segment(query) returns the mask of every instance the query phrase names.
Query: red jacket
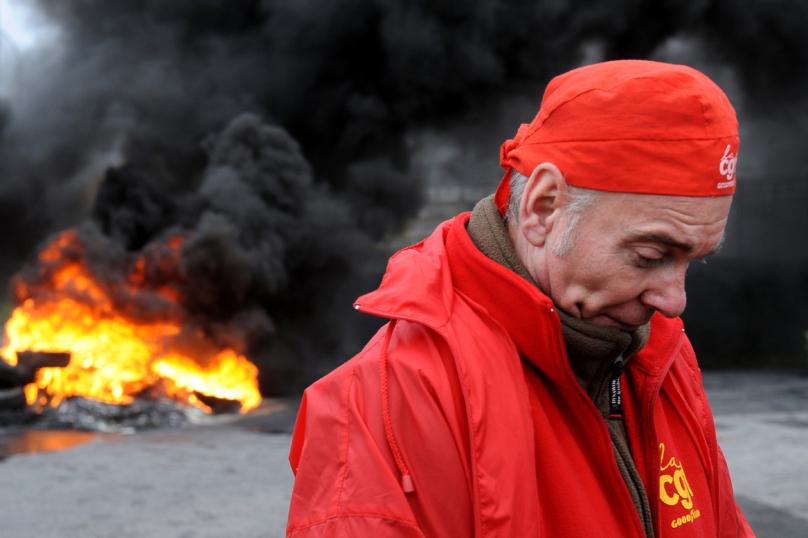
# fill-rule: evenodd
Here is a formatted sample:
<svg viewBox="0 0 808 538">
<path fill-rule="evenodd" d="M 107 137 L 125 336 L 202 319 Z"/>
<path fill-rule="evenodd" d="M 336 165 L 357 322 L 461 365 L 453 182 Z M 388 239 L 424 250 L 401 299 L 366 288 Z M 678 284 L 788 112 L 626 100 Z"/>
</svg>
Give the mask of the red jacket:
<svg viewBox="0 0 808 538">
<path fill-rule="evenodd" d="M 298 417 L 289 458 L 296 477 L 287 528 L 288 537 L 573 537 L 612 536 L 644 538 L 643 527 L 615 460 L 611 439 L 601 415 L 575 379 L 566 356 L 559 319 L 550 300 L 528 282 L 479 253 L 465 232 L 468 212 L 441 225 L 430 238 L 393 256 L 380 288 L 356 301 L 358 310 L 394 320 L 379 331 L 360 354 L 306 390 Z M 624 413 L 634 460 L 647 492 L 654 519 L 656 537 L 754 537 L 735 503 L 726 463 L 717 444 L 713 421 L 694 354 L 679 320 L 671 320 L 655 315 L 648 344 L 628 362 L 622 383 Z"/>
</svg>

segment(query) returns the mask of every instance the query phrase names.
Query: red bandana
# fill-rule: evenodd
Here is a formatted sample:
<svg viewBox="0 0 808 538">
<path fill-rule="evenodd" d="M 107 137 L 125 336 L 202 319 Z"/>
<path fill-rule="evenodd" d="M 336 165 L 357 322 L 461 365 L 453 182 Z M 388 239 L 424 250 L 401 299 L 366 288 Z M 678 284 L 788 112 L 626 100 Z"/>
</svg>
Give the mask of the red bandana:
<svg viewBox="0 0 808 538">
<path fill-rule="evenodd" d="M 648 61 L 628 60 L 602 63 L 579 68 L 553 79 L 547 87 L 539 113 L 531 124 L 523 124 L 514 139 L 506 141 L 501 147 L 501 164 L 507 171 L 496 193 L 496 203 L 503 215 L 507 206 L 511 168 L 528 177 L 540 163 L 549 162 L 558 166 L 569 185 L 598 190 L 635 193 L 698 196 L 717 196 L 733 194 L 736 181 L 735 172 L 739 144 L 738 125 L 733 107 L 722 90 L 703 74 L 689 67 Z"/>
</svg>

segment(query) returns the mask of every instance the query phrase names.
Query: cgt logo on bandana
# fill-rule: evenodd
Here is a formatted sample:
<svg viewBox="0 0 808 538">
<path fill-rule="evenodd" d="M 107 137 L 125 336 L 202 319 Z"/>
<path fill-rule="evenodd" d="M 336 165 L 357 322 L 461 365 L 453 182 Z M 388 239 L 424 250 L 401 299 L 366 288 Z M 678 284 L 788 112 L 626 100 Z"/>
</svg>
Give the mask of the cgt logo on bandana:
<svg viewBox="0 0 808 538">
<path fill-rule="evenodd" d="M 727 181 L 718 183 L 716 187 L 720 189 L 735 186 L 735 181 L 733 179 L 737 163 L 737 155 L 733 153 L 730 153 L 731 145 L 727 145 L 724 154 L 719 163 L 719 171 L 721 175 L 726 177 Z"/>
<path fill-rule="evenodd" d="M 673 457 L 666 463 L 665 458 L 665 445 L 660 442 L 660 469 L 661 473 L 659 491 L 662 502 L 669 506 L 675 507 L 680 504 L 688 512 L 672 521 L 671 525 L 674 529 L 694 521 L 701 515 L 699 510 L 693 508 L 693 492 L 688 483 L 682 464 Z"/>
</svg>

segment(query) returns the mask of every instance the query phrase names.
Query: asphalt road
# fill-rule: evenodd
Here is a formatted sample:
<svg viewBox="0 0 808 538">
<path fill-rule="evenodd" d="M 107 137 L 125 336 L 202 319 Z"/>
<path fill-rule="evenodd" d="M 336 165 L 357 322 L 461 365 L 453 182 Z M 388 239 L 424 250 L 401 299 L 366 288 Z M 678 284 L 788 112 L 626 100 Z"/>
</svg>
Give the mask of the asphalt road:
<svg viewBox="0 0 808 538">
<path fill-rule="evenodd" d="M 286 408 L 264 407 L 265 412 L 247 416 L 238 421 L 176 430 L 165 430 L 129 435 L 33 432 L 0 435 L 0 495 L 3 519 L 0 525 L 0 537 L 29 538 L 232 538 L 283 537 L 293 478 L 286 459 L 295 415 L 295 402 L 286 402 Z M 772 373 L 706 373 L 705 384 L 714 412 L 720 442 L 730 467 L 738 501 L 760 538 L 808 538 L 808 378 Z"/>
<path fill-rule="evenodd" d="M 738 503 L 759 538 L 808 538 L 808 377 L 771 373 L 732 373 L 705 373 L 705 386 L 713 411 L 719 443 L 728 462 Z"/>
</svg>

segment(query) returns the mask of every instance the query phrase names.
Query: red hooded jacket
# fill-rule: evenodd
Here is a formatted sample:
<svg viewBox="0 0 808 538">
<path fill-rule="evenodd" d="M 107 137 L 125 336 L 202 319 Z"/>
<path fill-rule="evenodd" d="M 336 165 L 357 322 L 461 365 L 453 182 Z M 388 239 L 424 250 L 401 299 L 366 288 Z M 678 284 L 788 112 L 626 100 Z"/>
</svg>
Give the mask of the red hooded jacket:
<svg viewBox="0 0 808 538">
<path fill-rule="evenodd" d="M 430 238 L 393 256 L 380 288 L 356 301 L 358 310 L 391 319 L 356 357 L 305 390 L 293 438 L 289 460 L 296 475 L 287 528 L 287 537 L 590 537 L 595 536 L 646 537 L 637 512 L 616 462 L 611 437 L 600 413 L 574 377 L 567 360 L 560 323 L 551 300 L 525 280 L 478 252 L 465 231 L 469 212 L 439 226 Z M 755 537 L 735 503 L 726 463 L 717 444 L 714 425 L 696 361 L 679 319 L 669 320 L 657 314 L 652 321 L 650 342 L 628 362 L 622 382 L 624 415 L 632 453 L 651 505 L 656 537 Z"/>
</svg>

